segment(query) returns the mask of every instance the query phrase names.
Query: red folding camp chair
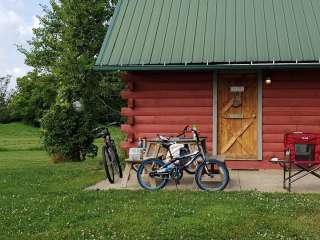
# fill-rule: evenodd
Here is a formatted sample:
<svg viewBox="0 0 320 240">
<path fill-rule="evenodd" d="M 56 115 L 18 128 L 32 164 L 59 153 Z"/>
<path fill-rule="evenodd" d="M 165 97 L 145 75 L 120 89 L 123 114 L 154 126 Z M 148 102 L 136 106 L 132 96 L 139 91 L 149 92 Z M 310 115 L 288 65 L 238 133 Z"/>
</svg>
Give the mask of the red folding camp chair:
<svg viewBox="0 0 320 240">
<path fill-rule="evenodd" d="M 292 183 L 297 181 L 310 174 L 320 179 L 320 174 L 316 171 L 320 169 L 320 134 L 294 133 L 289 133 L 285 135 L 284 139 L 285 153 L 286 158 L 281 164 L 284 170 L 283 187 L 290 192 Z"/>
</svg>

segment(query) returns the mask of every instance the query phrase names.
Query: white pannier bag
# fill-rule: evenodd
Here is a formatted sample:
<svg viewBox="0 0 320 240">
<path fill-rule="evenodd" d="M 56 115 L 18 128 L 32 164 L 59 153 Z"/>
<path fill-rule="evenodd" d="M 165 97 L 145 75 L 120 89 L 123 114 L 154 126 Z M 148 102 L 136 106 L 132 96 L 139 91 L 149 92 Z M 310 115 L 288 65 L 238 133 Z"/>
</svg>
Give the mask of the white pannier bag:
<svg viewBox="0 0 320 240">
<path fill-rule="evenodd" d="M 170 146 L 170 151 L 171 153 L 173 158 L 181 157 L 180 156 L 180 151 L 183 147 L 184 149 L 184 144 L 178 144 L 176 143 Z M 169 151 L 168 150 L 166 157 L 165 162 L 169 162 L 171 159 Z"/>
</svg>

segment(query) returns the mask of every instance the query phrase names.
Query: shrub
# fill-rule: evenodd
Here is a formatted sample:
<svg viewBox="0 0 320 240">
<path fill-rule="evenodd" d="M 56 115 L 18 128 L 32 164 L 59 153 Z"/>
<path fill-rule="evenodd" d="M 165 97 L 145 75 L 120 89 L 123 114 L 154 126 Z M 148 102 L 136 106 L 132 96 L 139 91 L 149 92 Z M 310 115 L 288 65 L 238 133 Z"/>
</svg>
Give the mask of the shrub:
<svg viewBox="0 0 320 240">
<path fill-rule="evenodd" d="M 97 153 L 97 147 L 93 144 L 94 138 L 91 132 L 94 123 L 87 118 L 84 111 L 76 111 L 72 105 L 64 104 L 66 105 L 55 104 L 42 119 L 43 139 L 44 146 L 55 162 L 68 161 L 79 161 L 83 160 L 87 157 L 94 157 Z"/>
</svg>

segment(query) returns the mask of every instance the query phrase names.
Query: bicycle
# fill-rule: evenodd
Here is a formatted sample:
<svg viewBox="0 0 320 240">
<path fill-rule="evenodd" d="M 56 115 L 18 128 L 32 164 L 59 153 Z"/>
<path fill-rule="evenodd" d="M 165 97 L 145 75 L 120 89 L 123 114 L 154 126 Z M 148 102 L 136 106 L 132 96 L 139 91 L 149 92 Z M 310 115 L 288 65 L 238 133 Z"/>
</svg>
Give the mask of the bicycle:
<svg viewBox="0 0 320 240">
<path fill-rule="evenodd" d="M 196 165 L 195 164 L 191 164 L 185 169 L 184 169 L 187 173 L 191 174 L 195 174 L 196 169 Z M 190 150 L 186 147 L 185 146 L 179 149 L 181 155 L 186 155 L 190 153 Z M 182 132 L 174 137 L 172 137 L 170 138 L 178 139 L 182 137 L 184 138 L 186 137 L 186 133 L 187 132 L 183 131 Z M 145 138 L 139 140 L 139 146 L 140 148 L 146 145 L 146 143 L 145 143 L 147 139 Z M 140 166 L 140 163 L 136 163 L 132 165 L 134 171 L 137 172 Z M 156 135 L 159 137 L 160 137 L 160 135 Z"/>
<path fill-rule="evenodd" d="M 195 128 L 190 128 L 187 126 L 184 130 L 185 133 L 190 130 L 193 134 L 198 150 L 192 153 L 177 157 L 172 157 L 170 150 L 171 145 L 175 144 L 175 142 L 166 137 L 160 136 L 162 147 L 166 148 L 171 156 L 171 160 L 167 163 L 158 159 L 147 159 L 142 162 L 137 172 L 138 182 L 142 188 L 152 191 L 159 190 L 166 186 L 169 180 L 175 180 L 178 186 L 183 175 L 183 171 L 196 161 L 197 161 L 197 166 L 195 174 L 195 180 L 197 185 L 201 190 L 210 191 L 220 191 L 224 189 L 229 182 L 229 171 L 224 163 L 215 159 L 207 159 L 201 150 L 198 132 Z"/>
<path fill-rule="evenodd" d="M 115 143 L 111 136 L 109 129 L 109 127 L 119 124 L 117 123 L 111 123 L 106 126 L 96 128 L 96 129 L 92 130 L 92 133 L 96 135 L 96 138 L 103 138 L 104 144 L 102 148 L 102 160 L 107 179 L 108 179 L 111 184 L 113 184 L 115 180 L 115 174 L 117 174 L 121 179 L 123 175 L 121 166 L 120 162 Z"/>
</svg>

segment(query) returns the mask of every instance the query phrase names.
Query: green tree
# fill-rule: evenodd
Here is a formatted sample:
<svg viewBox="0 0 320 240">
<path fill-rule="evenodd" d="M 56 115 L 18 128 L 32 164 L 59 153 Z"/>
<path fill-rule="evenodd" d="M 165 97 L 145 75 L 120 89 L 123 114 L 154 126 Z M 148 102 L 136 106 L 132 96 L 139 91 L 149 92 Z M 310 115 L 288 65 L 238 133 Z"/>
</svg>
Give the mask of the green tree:
<svg viewBox="0 0 320 240">
<path fill-rule="evenodd" d="M 61 162 L 70 160 L 75 161 L 79 161 L 84 160 L 87 156 L 91 157 L 96 155 L 97 151 L 97 147 L 92 143 L 94 139 L 90 131 L 92 126 L 90 121 L 86 119 L 84 111 L 78 111 L 71 105 L 67 103 L 54 104 L 42 119 L 44 146 L 55 162 Z"/>
<path fill-rule="evenodd" d="M 69 154 L 63 156 L 75 160 L 84 159 L 87 154 L 96 154 L 93 144 L 93 138 L 88 130 L 93 129 L 98 123 L 98 111 L 97 104 L 99 101 L 99 83 L 103 79 L 103 75 L 93 70 L 95 59 L 100 49 L 106 30 L 106 25 L 113 12 L 113 6 L 101 0 L 92 1 L 80 0 L 62 0 L 57 4 L 52 6 L 57 16 L 63 23 L 62 31 L 60 37 L 62 50 L 59 55 L 59 60 L 52 71 L 59 80 L 59 91 L 56 105 L 51 110 L 45 117 L 44 126 L 45 131 L 47 126 L 45 123 L 55 119 L 64 109 L 66 114 L 75 115 L 72 105 L 73 102 L 80 101 L 83 106 L 82 114 L 78 119 L 78 123 L 81 118 L 81 124 L 75 125 L 71 135 L 64 135 L 63 139 L 68 141 L 73 147 L 69 149 Z M 61 136 L 54 137 L 44 134 L 45 143 L 49 142 L 46 147 L 51 148 L 53 143 L 61 142 Z M 55 129 L 51 129 L 51 133 L 57 131 L 65 130 L 69 125 L 69 121 L 60 121 L 60 123 Z M 65 148 L 66 143 L 64 143 L 58 148 Z M 73 136 L 79 136 L 75 140 Z"/>
<path fill-rule="evenodd" d="M 121 119 L 119 110 L 124 103 L 119 96 L 119 92 L 123 89 L 124 85 L 115 74 L 106 75 L 92 71 L 93 66 L 115 6 L 116 1 L 104 1 L 100 0 L 90 1 L 56 1 L 52 0 L 49 7 L 43 6 L 43 14 L 39 16 L 40 26 L 33 30 L 33 38 L 28 43 L 30 47 L 26 49 L 21 46 L 17 48 L 25 55 L 27 64 L 33 68 L 33 71 L 18 81 L 18 87 L 16 111 L 25 121 L 34 125 L 38 125 L 41 118 L 53 103 L 52 98 L 54 90 L 56 93 L 62 84 L 65 91 L 63 97 L 70 100 L 82 98 L 87 100 L 86 109 L 95 110 L 96 118 L 102 123 L 106 121 L 118 121 Z M 50 92 L 49 97 L 41 96 L 41 92 L 45 93 Z M 50 78 L 50 84 L 46 85 L 42 83 Z M 94 102 L 95 108 L 88 106 L 90 102 Z M 44 102 L 47 98 L 48 102 Z"/>
<path fill-rule="evenodd" d="M 11 77 L 12 76 L 3 76 L 5 77 L 0 77 L 0 123 L 7 123 L 16 120 L 18 120 L 12 111 L 10 105 L 11 105 L 11 101 L 13 96 L 13 92 L 11 91 L 9 91 L 9 85 Z"/>
<path fill-rule="evenodd" d="M 123 86 L 116 74 L 104 75 L 93 70 L 94 65 L 114 9 L 115 1 L 95 0 L 90 1 L 84 0 L 51 0 L 50 7 L 44 7 L 44 15 L 40 17 L 40 27 L 34 30 L 34 38 L 28 43 L 31 47 L 29 51 L 21 47 L 19 49 L 26 57 L 26 63 L 34 69 L 32 73 L 18 80 L 18 87 L 19 91 L 14 102 L 18 113 L 22 115 L 25 120 L 37 122 L 41 119 L 44 132 L 43 138 L 46 148 L 55 158 L 78 161 L 96 153 L 96 149 L 93 144 L 93 137 L 90 133 L 90 129 L 94 128 L 99 121 L 103 122 L 103 116 L 114 112 L 119 119 L 119 109 L 123 103 L 119 97 L 119 92 Z M 75 110 L 73 106 L 74 101 L 79 101 L 84 105 L 81 113 Z M 104 91 L 107 86 L 108 91 Z"/>
<path fill-rule="evenodd" d="M 8 87 L 10 80 L 11 77 L 9 76 L 3 76 L 5 77 L 0 77 L 0 108 L 2 108 L 6 106 L 7 104 L 8 91 Z"/>
<path fill-rule="evenodd" d="M 99 83 L 98 94 L 97 93 L 98 102 L 98 106 L 97 110 L 98 118 L 99 123 L 112 122 L 122 122 L 120 111 L 121 107 L 125 106 L 126 102 L 121 98 L 119 93 L 125 88 L 125 83 L 119 79 L 118 73 L 111 73 L 108 75 L 103 77 Z"/>
<path fill-rule="evenodd" d="M 33 29 L 33 35 L 32 39 L 28 43 L 29 47 L 30 48 L 26 49 L 21 46 L 18 46 L 18 50 L 25 55 L 25 60 L 26 64 L 32 67 L 34 71 L 39 75 L 48 75 L 52 74 L 57 62 L 59 61 L 61 53 L 65 50 L 61 47 L 63 47 L 61 43 L 61 36 L 63 31 L 64 25 L 61 18 L 57 17 L 56 9 L 59 8 L 56 1 L 50 0 L 51 7 L 46 6 L 42 6 L 43 13 L 41 16 L 37 16 L 40 22 L 39 27 Z"/>
<path fill-rule="evenodd" d="M 28 49 L 18 46 L 18 50 L 25 55 L 25 63 L 33 68 L 33 70 L 23 77 L 17 80 L 17 92 L 13 99 L 13 103 L 12 107 L 16 115 L 21 117 L 26 122 L 35 126 L 39 126 L 41 119 L 54 103 L 57 95 L 57 91 L 59 87 L 59 78 L 54 74 L 54 70 L 63 50 L 61 44 L 61 35 L 63 27 L 62 19 L 59 18 L 54 10 L 57 4 L 55 1 L 50 1 L 52 7 L 42 6 L 43 14 L 38 16 L 40 23 L 38 28 L 33 29 L 33 37 L 28 43 Z"/>
<path fill-rule="evenodd" d="M 10 106 L 16 116 L 19 116 L 25 122 L 35 126 L 40 126 L 40 121 L 46 112 L 55 102 L 56 97 L 57 93 L 57 82 L 55 77 L 51 74 L 39 74 L 35 71 L 31 71 L 25 76 L 17 79 L 17 93 L 13 98 Z"/>
</svg>

